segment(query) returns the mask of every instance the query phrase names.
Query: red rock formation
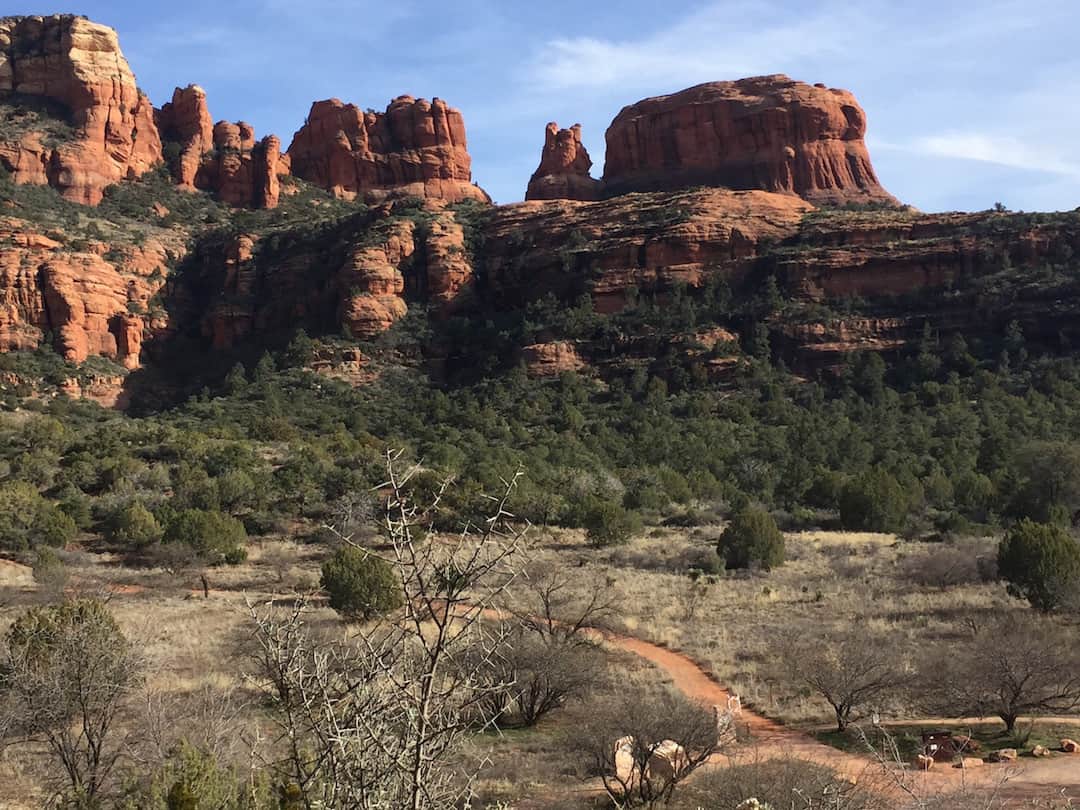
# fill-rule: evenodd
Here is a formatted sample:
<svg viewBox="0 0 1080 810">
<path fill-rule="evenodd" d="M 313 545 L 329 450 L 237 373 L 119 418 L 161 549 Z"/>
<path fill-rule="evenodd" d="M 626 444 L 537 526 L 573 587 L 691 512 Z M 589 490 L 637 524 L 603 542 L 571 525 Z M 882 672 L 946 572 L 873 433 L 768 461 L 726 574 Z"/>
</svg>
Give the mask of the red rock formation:
<svg viewBox="0 0 1080 810">
<path fill-rule="evenodd" d="M 624 108 L 608 128 L 604 181 L 606 194 L 683 188 L 699 185 L 793 193 L 815 203 L 880 202 L 897 203 L 878 183 L 863 139 L 867 117 L 850 92 L 794 81 L 781 74 L 733 81 L 702 84 L 668 96 L 649 98 Z"/>
<path fill-rule="evenodd" d="M 586 366 L 574 343 L 570 341 L 553 341 L 525 346 L 522 350 L 522 356 L 529 374 L 533 376 L 542 377 L 558 376 L 560 373 L 577 371 Z"/>
<path fill-rule="evenodd" d="M 9 93 L 40 97 L 57 102 L 67 109 L 77 137 L 73 142 L 45 148 L 23 140 L 19 145 L 6 144 L 0 151 L 0 160 L 18 183 L 41 183 L 44 179 L 71 200 L 92 205 L 99 202 L 105 187 L 120 180 L 137 176 L 161 160 L 161 146 L 151 104 L 139 91 L 113 30 L 72 15 L 0 18 L 0 96 Z"/>
<path fill-rule="evenodd" d="M 592 162 L 581 140 L 581 124 L 576 124 L 569 129 L 560 129 L 557 123 L 552 122 L 547 125 L 540 165 L 530 180 L 526 194 L 526 200 L 541 200 L 564 199 L 589 201 L 600 199 L 601 185 L 599 181 L 589 176 Z"/>
<path fill-rule="evenodd" d="M 405 284 L 401 269 L 403 264 L 415 251 L 413 223 L 407 219 L 392 224 L 383 243 L 377 246 L 356 248 L 340 272 L 341 288 L 351 293 L 343 298 L 340 313 L 342 325 L 357 339 L 370 339 L 385 331 L 397 320 L 406 315 L 407 307 L 402 296 Z"/>
<path fill-rule="evenodd" d="M 756 191 L 732 192 L 720 188 L 669 194 L 625 195 L 594 203 L 565 201 L 527 202 L 495 208 L 485 232 L 486 269 L 491 293 L 511 305 L 551 292 L 568 300 L 583 292 L 591 293 L 596 311 L 610 313 L 624 308 L 629 290 L 662 290 L 678 283 L 693 287 L 701 286 L 710 275 L 740 279 L 753 268 L 754 260 L 762 254 L 762 246 L 796 234 L 804 214 L 814 207 L 797 197 Z"/>
<path fill-rule="evenodd" d="M 197 175 L 205 154 L 214 148 L 214 126 L 207 106 L 205 90 L 196 85 L 189 85 L 185 88 L 175 88 L 171 102 L 165 104 L 157 113 L 156 120 L 163 141 L 175 143 L 180 147 L 180 153 L 172 162 L 170 169 L 177 184 L 188 189 L 194 189 Z"/>
<path fill-rule="evenodd" d="M 464 231 L 449 210 L 437 215 L 426 231 L 424 249 L 428 300 L 436 306 L 436 311 L 446 313 L 452 309 L 459 294 L 473 281 L 473 268 L 466 251 Z"/>
<path fill-rule="evenodd" d="M 263 138 L 252 150 L 252 164 L 253 190 L 252 203 L 255 208 L 272 209 L 277 207 L 280 195 L 280 184 L 279 177 L 289 173 L 289 166 L 282 161 L 280 139 L 273 134 Z"/>
<path fill-rule="evenodd" d="M 293 174 L 330 191 L 339 198 L 379 201 L 392 194 L 439 199 L 454 202 L 466 199 L 490 201 L 486 193 L 471 183 L 471 160 L 467 151 L 464 122 L 461 113 L 436 97 L 432 102 L 402 95 L 390 104 L 385 113 L 363 112 L 354 105 L 332 99 L 314 103 L 303 127 L 296 133 L 288 151 Z"/>
<path fill-rule="evenodd" d="M 102 258 L 109 246 L 99 244 L 84 252 L 70 252 L 59 242 L 34 232 L 28 224 L 18 220 L 0 220 L 0 309 L 0 351 L 34 348 L 42 342 L 46 332 L 54 333 L 57 350 L 72 362 L 84 362 L 91 354 L 111 357 L 131 369 L 139 365 L 144 330 L 151 326 L 143 315 L 151 296 L 162 286 L 166 251 L 159 245 L 149 243 L 125 255 L 115 264 Z"/>
<path fill-rule="evenodd" d="M 165 104 L 156 115 L 163 139 L 179 144 L 179 154 L 170 167 L 177 184 L 186 189 L 200 188 L 214 193 L 224 202 L 237 207 L 276 208 L 280 192 L 279 174 L 288 174 L 288 165 L 281 160 L 280 141 L 275 135 L 268 136 L 256 143 L 252 126 L 245 122 L 212 124 L 204 91 L 195 84 L 183 89 L 175 88 L 172 102 Z"/>
<path fill-rule="evenodd" d="M 212 191 L 225 203 L 236 207 L 275 208 L 280 200 L 279 174 L 288 172 L 287 166 L 281 163 L 280 141 L 275 135 L 268 136 L 256 143 L 252 126 L 245 122 L 232 123 L 220 120 L 213 128 L 213 152 L 204 158 L 195 181 L 197 187 Z"/>
</svg>

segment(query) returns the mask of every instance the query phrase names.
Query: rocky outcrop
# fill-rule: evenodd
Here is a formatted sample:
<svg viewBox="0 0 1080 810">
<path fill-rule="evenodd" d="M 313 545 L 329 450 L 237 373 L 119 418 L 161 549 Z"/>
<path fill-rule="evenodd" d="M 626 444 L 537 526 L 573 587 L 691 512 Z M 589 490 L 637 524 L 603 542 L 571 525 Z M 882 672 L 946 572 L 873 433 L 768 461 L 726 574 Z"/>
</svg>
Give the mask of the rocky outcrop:
<svg viewBox="0 0 1080 810">
<path fill-rule="evenodd" d="M 539 166 L 530 180 L 526 194 L 525 200 L 549 200 L 562 199 L 588 201 L 601 199 L 601 183 L 588 175 L 593 163 L 581 141 L 581 124 L 576 124 L 569 129 L 560 129 L 557 123 L 551 121 L 546 128 L 544 145 Z"/>
<path fill-rule="evenodd" d="M 161 160 L 161 145 L 150 100 L 141 94 L 112 29 L 72 15 L 0 18 L 0 97 L 32 97 L 56 102 L 67 111 L 75 136 L 71 142 L 45 147 L 40 138 L 24 136 L 0 147 L 0 163 L 13 174 L 16 183 L 48 183 L 72 201 L 94 205 L 100 201 L 105 187 L 122 179 L 136 177 Z"/>
<path fill-rule="evenodd" d="M 569 301 L 584 293 L 590 295 L 598 312 L 610 313 L 622 310 L 633 293 L 669 290 L 676 286 L 701 287 L 711 276 L 734 280 L 743 278 L 769 245 L 798 233 L 803 215 L 814 207 L 793 196 L 753 191 L 734 192 L 721 189 L 703 189 L 673 194 L 628 194 L 596 203 L 561 201 L 519 203 L 494 209 L 484 233 L 488 292 L 500 305 L 515 306 L 550 293 Z"/>
<path fill-rule="evenodd" d="M 621 110 L 606 132 L 607 151 L 603 181 L 606 194 L 677 189 L 701 185 L 796 194 L 813 203 L 896 202 L 878 183 L 864 140 L 867 117 L 850 92 L 794 81 L 781 74 L 732 81 L 702 84 L 671 95 L 646 99 Z"/>
<path fill-rule="evenodd" d="M 341 288 L 350 292 L 342 299 L 340 314 L 342 326 L 355 338 L 370 339 L 387 330 L 408 311 L 403 297 L 405 282 L 402 270 L 403 263 L 412 256 L 415 250 L 414 234 L 415 228 L 411 221 L 403 220 L 394 223 L 388 230 L 385 240 L 380 245 L 356 248 L 340 272 Z"/>
<path fill-rule="evenodd" d="M 467 199 L 490 201 L 487 195 L 471 182 L 471 159 L 467 150 L 464 121 L 461 113 L 436 97 L 432 102 L 401 95 L 391 103 L 384 113 L 364 112 L 354 105 L 331 99 L 313 104 L 305 124 L 295 135 L 288 151 L 293 174 L 329 191 L 339 198 L 379 201 L 391 196 L 412 196 L 456 202 Z"/>
<path fill-rule="evenodd" d="M 232 206 L 271 209 L 278 205 L 280 190 L 279 174 L 288 174 L 287 164 L 283 163 L 280 151 L 280 140 L 271 134 L 256 143 L 253 126 L 245 122 L 232 123 L 221 121 L 213 126 L 213 150 L 203 158 L 195 180 L 196 187 L 214 192 L 222 202 Z"/>
<path fill-rule="evenodd" d="M 178 153 L 170 158 L 170 170 L 177 184 L 186 189 L 194 189 L 197 176 L 205 155 L 214 149 L 214 128 L 207 104 L 205 91 L 197 85 L 189 85 L 184 88 L 175 88 L 171 101 L 163 105 L 155 116 L 162 141 L 167 145 L 174 144 Z"/>
<path fill-rule="evenodd" d="M 460 295 L 473 281 L 473 268 L 466 248 L 464 231 L 451 211 L 443 211 L 435 216 L 425 232 L 424 253 L 426 272 L 427 297 L 437 313 L 447 313 L 460 304 Z"/>
<path fill-rule="evenodd" d="M 157 119 L 164 141 L 175 144 L 177 153 L 170 161 L 170 169 L 177 184 L 183 188 L 208 190 L 230 206 L 273 209 L 279 202 L 280 186 L 279 175 L 288 174 L 287 161 L 282 161 L 280 140 L 271 134 L 256 143 L 252 126 L 245 122 L 233 123 L 222 121 L 212 125 L 204 91 L 196 85 L 174 89 L 173 99 L 158 111 Z"/>
<path fill-rule="evenodd" d="M 570 341 L 553 341 L 544 343 L 532 344 L 522 348 L 522 357 L 527 371 L 531 376 L 542 377 L 548 377 L 557 376 L 565 372 L 576 372 L 584 367 L 585 363 L 578 352 L 574 343 Z"/>
<path fill-rule="evenodd" d="M 167 253 L 161 245 L 152 242 L 120 252 L 100 243 L 78 252 L 66 249 L 61 242 L 35 232 L 26 222 L 0 219 L 0 351 L 35 348 L 51 333 L 56 350 L 71 362 L 80 363 L 92 355 L 108 356 L 130 369 L 140 364 L 144 333 L 164 327 L 148 314 L 151 299 L 163 284 Z"/>
</svg>

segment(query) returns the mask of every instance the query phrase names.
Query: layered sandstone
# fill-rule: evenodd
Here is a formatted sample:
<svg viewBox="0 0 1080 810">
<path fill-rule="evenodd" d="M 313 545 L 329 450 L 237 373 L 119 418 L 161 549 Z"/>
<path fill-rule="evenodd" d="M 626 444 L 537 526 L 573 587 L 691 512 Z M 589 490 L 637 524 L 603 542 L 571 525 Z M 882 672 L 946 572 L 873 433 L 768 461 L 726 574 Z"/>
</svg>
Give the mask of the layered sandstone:
<svg viewBox="0 0 1080 810">
<path fill-rule="evenodd" d="M 621 110 L 606 132 L 607 151 L 603 181 L 606 194 L 676 189 L 704 185 L 795 194 L 815 203 L 896 202 L 878 183 L 864 140 L 867 116 L 850 92 L 794 81 L 781 74 L 733 81 L 702 84 L 671 95 L 646 99 Z"/>
<path fill-rule="evenodd" d="M 164 326 L 153 322 L 148 312 L 151 299 L 163 285 L 167 259 L 167 249 L 154 241 L 118 252 L 99 242 L 82 251 L 71 251 L 61 242 L 36 232 L 32 225 L 20 220 L 0 219 L 0 351 L 36 348 L 51 333 L 56 350 L 71 362 L 80 363 L 92 355 L 108 356 L 130 369 L 139 366 L 144 335 Z"/>
<path fill-rule="evenodd" d="M 196 178 L 196 186 L 214 192 L 221 201 L 231 206 L 271 209 L 278 205 L 280 192 L 279 174 L 288 172 L 282 161 L 279 139 L 271 134 L 256 143 L 253 126 L 245 122 L 232 123 L 221 121 L 213 126 L 213 151 L 204 157 Z"/>
<path fill-rule="evenodd" d="M 548 200 L 563 199 L 588 201 L 600 199 L 601 194 L 601 183 L 589 175 L 592 161 L 582 142 L 580 123 L 568 129 L 560 129 L 555 121 L 546 126 L 544 144 L 539 167 L 530 179 L 525 200 Z"/>
<path fill-rule="evenodd" d="M 332 99 L 314 103 L 304 125 L 296 134 L 288 151 L 293 174 L 329 191 L 339 198 L 377 201 L 392 196 L 414 196 L 455 202 L 467 199 L 489 201 L 487 195 L 471 182 L 471 159 L 467 150 L 464 121 L 461 113 L 437 98 L 430 102 L 405 95 L 394 99 L 384 113 L 364 112 L 354 105 Z"/>
<path fill-rule="evenodd" d="M 46 147 L 31 135 L 0 146 L 0 161 L 18 183 L 48 183 L 72 201 L 93 205 L 100 201 L 105 187 L 122 179 L 136 177 L 161 160 L 161 145 L 150 101 L 140 92 L 113 30 L 73 15 L 0 18 L 0 97 L 36 97 L 58 103 L 67 111 L 76 135 L 74 141 Z"/>
<path fill-rule="evenodd" d="M 229 349 L 243 341 L 302 327 L 313 333 L 346 333 L 360 340 L 371 340 L 387 330 L 408 312 L 407 299 L 427 303 L 434 318 L 456 312 L 473 286 L 474 272 L 462 226 L 451 209 L 435 208 L 420 229 L 414 219 L 401 216 L 390 203 L 358 214 L 332 232 L 309 239 L 304 228 L 266 244 L 257 234 L 243 234 L 200 247 L 199 268 L 187 274 L 191 287 L 210 294 L 209 299 L 184 301 L 185 318 L 200 318 L 202 334 L 215 349 Z M 286 250 L 274 249 L 274 242 L 289 244 Z"/>
<path fill-rule="evenodd" d="M 186 189 L 195 189 L 197 176 L 205 155 L 214 149 L 214 125 L 208 108 L 205 91 L 197 85 L 189 85 L 184 88 L 175 88 L 171 101 L 165 104 L 157 111 L 156 120 L 163 142 L 176 144 L 179 153 L 170 162 L 170 170 L 177 184 Z"/>
<path fill-rule="evenodd" d="M 754 191 L 733 192 L 721 189 L 702 189 L 674 194 L 631 194 L 593 203 L 568 201 L 528 202 L 496 208 L 485 231 L 486 267 L 490 294 L 512 306 L 550 292 L 569 301 L 583 293 L 590 294 L 597 312 L 610 313 L 623 309 L 633 291 L 660 291 L 678 286 L 700 287 L 711 277 L 742 279 L 767 246 L 797 233 L 804 214 L 814 207 L 797 197 Z"/>
<path fill-rule="evenodd" d="M 343 327 L 353 336 L 359 339 L 370 339 L 387 330 L 408 311 L 403 295 L 406 284 L 401 267 L 415 252 L 414 225 L 409 219 L 392 223 L 380 245 L 355 248 L 339 273 L 342 289 L 349 292 L 341 298 L 340 319 Z"/>
<path fill-rule="evenodd" d="M 532 376 L 541 377 L 548 377 L 557 376 L 563 373 L 580 371 L 586 364 L 572 341 L 550 341 L 525 346 L 522 350 L 522 357 L 528 373 Z"/>
<path fill-rule="evenodd" d="M 443 211 L 436 215 L 426 230 L 424 244 L 425 274 L 427 298 L 437 313 L 447 313 L 459 305 L 461 295 L 472 283 L 474 270 L 466 248 L 464 230 L 451 211 Z"/>
</svg>

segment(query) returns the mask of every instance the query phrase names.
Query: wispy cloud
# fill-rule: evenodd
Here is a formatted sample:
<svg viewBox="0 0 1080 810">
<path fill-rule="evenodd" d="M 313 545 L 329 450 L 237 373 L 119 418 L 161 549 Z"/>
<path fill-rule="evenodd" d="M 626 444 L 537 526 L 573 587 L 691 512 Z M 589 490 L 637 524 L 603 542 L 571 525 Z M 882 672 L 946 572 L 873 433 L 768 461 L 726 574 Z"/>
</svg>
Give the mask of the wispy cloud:
<svg viewBox="0 0 1080 810">
<path fill-rule="evenodd" d="M 951 131 L 914 138 L 910 148 L 914 151 L 939 157 L 978 161 L 1013 168 L 1051 173 L 1080 179 L 1080 163 L 1070 160 L 1058 153 L 1054 145 L 1021 140 L 1012 136 L 972 132 Z"/>
<path fill-rule="evenodd" d="M 835 36 L 839 5 L 832 2 L 821 3 L 807 14 L 794 15 L 781 3 L 729 1 L 711 3 L 666 27 L 640 38 L 618 40 L 592 36 L 553 39 L 544 45 L 526 67 L 524 78 L 539 89 L 555 91 L 577 88 L 598 88 L 639 84 L 684 86 L 690 82 L 774 72 L 810 57 L 818 58 L 844 50 L 844 43 Z M 876 24 L 873 18 L 844 3 L 845 41 L 860 34 L 871 35 Z"/>
</svg>

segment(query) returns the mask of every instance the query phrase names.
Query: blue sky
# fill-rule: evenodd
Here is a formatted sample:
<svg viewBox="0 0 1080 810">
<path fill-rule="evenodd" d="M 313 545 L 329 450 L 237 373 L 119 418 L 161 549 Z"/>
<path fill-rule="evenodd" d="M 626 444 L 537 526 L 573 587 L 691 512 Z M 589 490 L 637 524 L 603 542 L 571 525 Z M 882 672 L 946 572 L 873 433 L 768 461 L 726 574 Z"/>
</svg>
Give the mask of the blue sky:
<svg viewBox="0 0 1080 810">
<path fill-rule="evenodd" d="M 139 82 L 157 106 L 168 100 L 174 86 L 196 82 L 206 89 L 213 118 L 253 122 L 259 135 L 276 132 L 287 146 L 313 101 L 331 96 L 381 110 L 395 95 L 438 96 L 464 111 L 475 178 L 499 203 L 519 200 L 538 161 L 545 122 L 582 123 L 597 177 L 602 171 L 604 129 L 623 105 L 702 82 L 775 72 L 853 90 L 868 113 L 870 151 L 882 183 L 898 197 L 925 210 L 983 209 L 998 201 L 1022 210 L 1072 209 L 1080 205 L 1080 50 L 1074 44 L 1080 24 L 1078 0 L 707 0 L 576 0 L 442 0 L 248 0 L 151 3 L 141 0 L 56 0 L 49 9 L 0 0 L 0 14 L 73 12 L 115 27 Z"/>
</svg>

